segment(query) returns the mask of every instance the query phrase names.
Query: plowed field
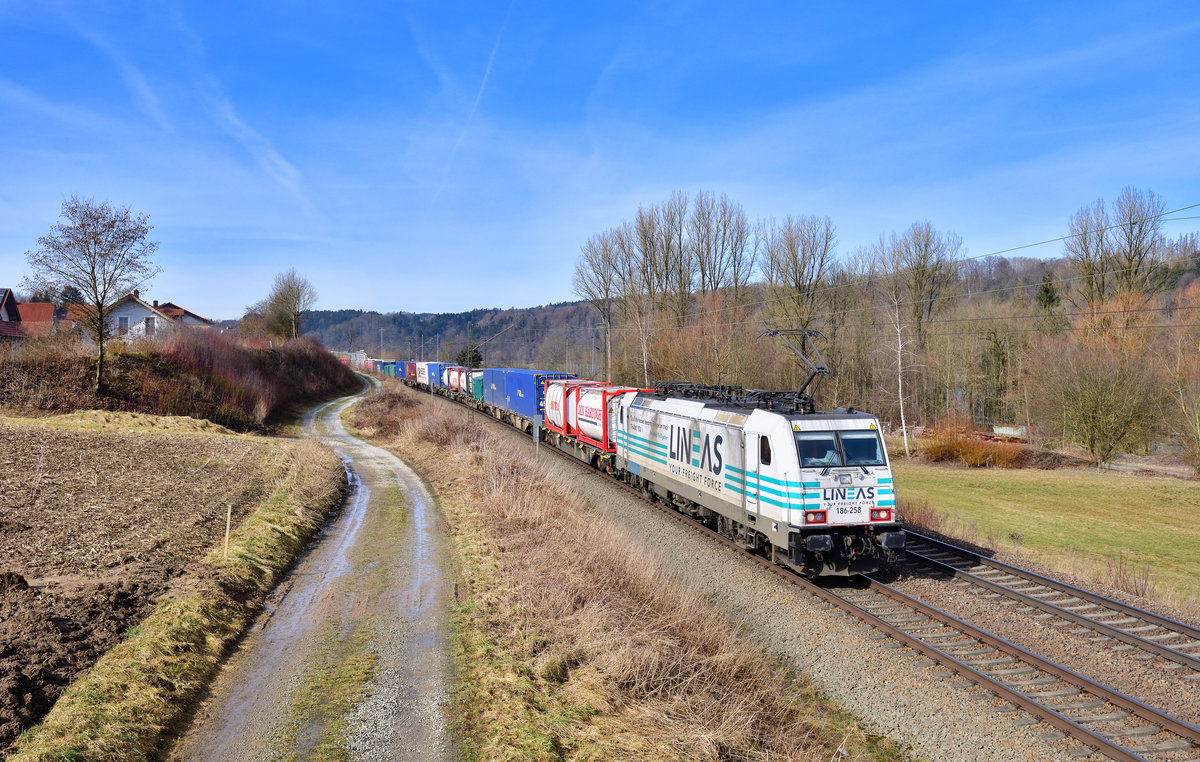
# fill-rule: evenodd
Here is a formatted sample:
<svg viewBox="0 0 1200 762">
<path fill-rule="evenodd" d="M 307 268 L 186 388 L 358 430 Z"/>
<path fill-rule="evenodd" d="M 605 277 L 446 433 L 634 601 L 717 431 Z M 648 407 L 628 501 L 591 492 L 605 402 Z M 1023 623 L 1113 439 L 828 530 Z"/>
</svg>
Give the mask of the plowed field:
<svg viewBox="0 0 1200 762">
<path fill-rule="evenodd" d="M 60 428 L 51 418 L 33 425 L 0 420 L 0 756 L 19 732 L 42 717 L 65 687 L 140 620 L 202 553 L 222 540 L 227 505 L 232 504 L 235 524 L 266 496 L 286 444 L 251 437 L 131 431 L 125 428 L 78 430 Z"/>
</svg>

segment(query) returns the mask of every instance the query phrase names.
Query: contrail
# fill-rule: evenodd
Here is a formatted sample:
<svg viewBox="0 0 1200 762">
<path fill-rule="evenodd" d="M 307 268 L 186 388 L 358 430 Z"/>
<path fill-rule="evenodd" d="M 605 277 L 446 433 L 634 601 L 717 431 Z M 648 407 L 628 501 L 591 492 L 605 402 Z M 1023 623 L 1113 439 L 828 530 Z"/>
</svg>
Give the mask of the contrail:
<svg viewBox="0 0 1200 762">
<path fill-rule="evenodd" d="M 478 108 L 487 85 L 494 62 L 515 2 L 514 0 L 509 5 L 489 57 L 482 80 L 470 111 L 448 158 L 439 187 L 430 201 L 430 208 L 438 200 L 448 181 L 448 176 L 459 149 L 464 140 L 469 128 Z"/>
</svg>

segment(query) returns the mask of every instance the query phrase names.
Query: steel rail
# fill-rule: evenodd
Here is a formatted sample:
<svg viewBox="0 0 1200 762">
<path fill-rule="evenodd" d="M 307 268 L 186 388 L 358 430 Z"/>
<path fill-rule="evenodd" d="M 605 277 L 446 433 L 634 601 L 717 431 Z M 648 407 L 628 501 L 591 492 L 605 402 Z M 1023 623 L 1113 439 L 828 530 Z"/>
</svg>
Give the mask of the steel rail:
<svg viewBox="0 0 1200 762">
<path fill-rule="evenodd" d="M 1133 698 L 1094 681 L 1087 677 L 957 618 L 950 614 L 911 597 L 875 580 L 868 575 L 863 575 L 871 581 L 871 588 L 934 619 L 942 622 L 970 637 L 1026 662 L 1076 687 L 1124 709 L 1146 721 L 1158 725 L 1200 746 L 1200 728 L 1168 715 Z"/>
<path fill-rule="evenodd" d="M 792 571 L 748 550 L 739 543 L 709 528 L 665 504 L 653 500 L 642 491 L 617 479 L 605 479 L 606 483 L 615 484 L 666 515 L 724 546 L 817 598 L 862 621 L 908 647 L 951 669 L 982 688 L 1003 698 L 1027 713 L 1064 732 L 1084 745 L 1106 755 L 1117 762 L 1147 762 L 1146 758 L 1027 696 L 951 655 Z M 1181 721 L 1000 638 L 897 591 L 864 575 L 870 581 L 870 589 L 911 607 L 940 622 L 1049 674 L 1064 682 L 1112 703 L 1149 722 L 1166 729 L 1200 746 L 1200 729 Z M 444 397 L 448 401 L 480 414 L 483 418 L 511 429 L 509 425 L 469 405 Z M 585 465 L 577 458 L 548 444 L 547 449 L 577 465 Z M 599 476 L 605 473 L 589 466 L 589 472 Z"/>
<path fill-rule="evenodd" d="M 1001 582 L 990 580 L 975 573 L 906 548 L 906 556 L 980 586 L 1161 657 L 1200 672 L 1200 657 L 1191 655 L 1171 646 L 1155 642 L 1115 625 L 1095 620 L 1086 614 L 1074 611 L 1014 589 Z M 1200 643 L 1200 630 L 1189 625 L 1009 564 L 984 557 L 979 554 L 924 535 L 906 530 L 908 536 L 952 554 L 1046 588 L 1137 619 Z"/>
</svg>

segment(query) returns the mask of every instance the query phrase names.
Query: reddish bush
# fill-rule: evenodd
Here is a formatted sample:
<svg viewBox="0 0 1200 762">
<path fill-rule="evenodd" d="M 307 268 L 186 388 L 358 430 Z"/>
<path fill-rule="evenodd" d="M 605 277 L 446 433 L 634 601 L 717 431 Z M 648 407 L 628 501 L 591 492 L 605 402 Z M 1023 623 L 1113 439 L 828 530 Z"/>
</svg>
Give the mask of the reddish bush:
<svg viewBox="0 0 1200 762">
<path fill-rule="evenodd" d="M 920 449 L 925 459 L 932 462 L 945 461 L 958 462 L 970 467 L 1020 468 L 1025 460 L 1026 448 L 1016 443 L 992 441 L 983 439 L 954 418 L 933 429 L 930 435 L 921 442 Z"/>
<path fill-rule="evenodd" d="M 205 331 L 181 331 L 175 334 L 143 343 L 112 354 L 108 395 L 97 398 L 91 389 L 93 360 L 85 350 L 59 347 L 52 353 L 43 345 L 30 346 L 9 352 L 0 381 L 0 404 L 47 410 L 118 409 L 166 415 L 184 415 L 208 419 L 234 429 L 260 428 L 272 414 L 288 404 L 351 390 L 357 385 L 353 373 L 316 343 L 305 338 L 264 349 L 247 348 L 228 335 Z"/>
</svg>

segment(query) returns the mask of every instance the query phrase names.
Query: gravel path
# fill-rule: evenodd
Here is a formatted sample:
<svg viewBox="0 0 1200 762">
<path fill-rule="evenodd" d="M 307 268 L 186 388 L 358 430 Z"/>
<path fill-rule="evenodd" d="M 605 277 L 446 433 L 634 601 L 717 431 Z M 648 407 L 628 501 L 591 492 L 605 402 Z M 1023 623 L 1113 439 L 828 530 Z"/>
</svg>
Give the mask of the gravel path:
<svg viewBox="0 0 1200 762">
<path fill-rule="evenodd" d="M 354 396 L 323 406 L 305 418 L 305 431 L 318 430 L 347 462 L 354 491 L 338 518 L 325 528 L 270 599 L 263 614 L 226 665 L 192 725 L 167 757 L 174 760 L 261 760 L 309 757 L 316 745 L 328 740 L 330 728 L 354 760 L 451 760 L 454 753 L 443 714 L 448 695 L 452 666 L 444 636 L 446 582 L 441 570 L 440 541 L 435 504 L 416 475 L 395 456 L 346 434 L 339 414 L 359 398 Z M 359 698 L 343 717 L 329 716 L 329 705 L 337 699 L 338 669 L 363 657 L 373 661 L 373 672 Z"/>
<path fill-rule="evenodd" d="M 540 457 L 549 467 L 564 470 L 595 510 L 645 536 L 659 538 L 664 561 L 733 621 L 744 626 L 755 646 L 777 655 L 787 665 L 808 675 L 825 695 L 862 720 L 870 728 L 910 748 L 914 756 L 930 760 L 1077 760 L 1080 747 L 1073 741 L 1054 740 L 1055 730 L 969 684 L 917 653 L 901 647 L 764 570 L 651 508 L 604 476 L 574 466 L 547 452 Z M 517 446 L 531 447 L 527 437 L 496 423 Z"/>
</svg>

